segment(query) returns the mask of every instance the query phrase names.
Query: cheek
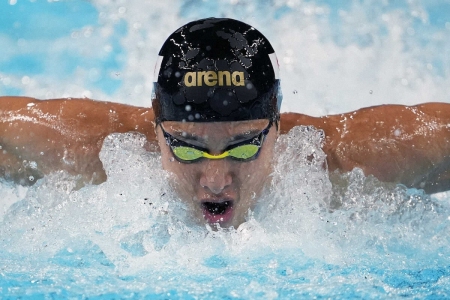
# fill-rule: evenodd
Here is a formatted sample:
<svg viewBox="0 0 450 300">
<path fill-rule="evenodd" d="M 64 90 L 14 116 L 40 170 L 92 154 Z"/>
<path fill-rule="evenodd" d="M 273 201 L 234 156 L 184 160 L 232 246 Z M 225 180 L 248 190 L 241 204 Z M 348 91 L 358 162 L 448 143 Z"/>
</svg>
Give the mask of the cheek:
<svg viewBox="0 0 450 300">
<path fill-rule="evenodd" d="M 267 182 L 271 172 L 270 164 L 267 163 L 258 159 L 247 164 L 242 164 L 239 169 L 238 175 L 240 184 L 240 189 L 242 194 L 251 194 L 255 193 L 259 195 L 262 189 Z"/>
<path fill-rule="evenodd" d="M 251 194 L 255 193 L 259 195 L 265 185 L 269 183 L 271 179 L 271 174 L 273 171 L 273 155 L 274 155 L 272 143 L 267 143 L 265 148 L 261 152 L 258 158 L 255 160 L 246 164 L 241 164 L 238 174 L 241 184 L 241 192 Z"/>
</svg>

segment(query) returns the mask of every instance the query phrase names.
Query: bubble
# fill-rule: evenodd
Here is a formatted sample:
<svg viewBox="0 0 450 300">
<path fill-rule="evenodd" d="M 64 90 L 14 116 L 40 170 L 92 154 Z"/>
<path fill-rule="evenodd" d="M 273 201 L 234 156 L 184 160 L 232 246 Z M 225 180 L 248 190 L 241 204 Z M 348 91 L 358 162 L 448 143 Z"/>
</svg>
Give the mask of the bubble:
<svg viewBox="0 0 450 300">
<path fill-rule="evenodd" d="M 34 179 L 34 176 L 30 176 L 28 177 L 29 181 L 34 181 L 35 177 Z"/>
<path fill-rule="evenodd" d="M 23 76 L 21 80 L 22 84 L 26 85 L 30 83 L 30 77 L 28 76 Z"/>
<path fill-rule="evenodd" d="M 191 105 L 186 105 L 185 108 L 185 110 L 189 112 L 189 110 L 190 112 L 192 108 Z"/>
<path fill-rule="evenodd" d="M 88 38 L 92 35 L 93 29 L 94 28 L 89 27 L 87 28 L 85 28 L 83 34 L 84 37 Z"/>
<path fill-rule="evenodd" d="M 71 36 L 71 38 L 75 39 L 79 38 L 80 33 L 77 31 L 72 31 Z"/>
</svg>

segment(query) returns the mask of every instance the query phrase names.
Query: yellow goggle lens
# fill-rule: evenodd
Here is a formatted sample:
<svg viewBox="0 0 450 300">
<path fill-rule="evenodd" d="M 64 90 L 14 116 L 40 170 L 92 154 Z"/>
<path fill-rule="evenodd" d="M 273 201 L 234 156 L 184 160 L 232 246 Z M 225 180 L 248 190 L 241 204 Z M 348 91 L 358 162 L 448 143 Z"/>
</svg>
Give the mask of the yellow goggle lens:
<svg viewBox="0 0 450 300">
<path fill-rule="evenodd" d="M 202 157 L 203 157 L 203 151 L 201 151 L 191 147 L 179 146 L 181 147 L 174 147 L 173 150 L 174 155 L 183 160 L 189 161 L 198 159 Z"/>
<path fill-rule="evenodd" d="M 235 148 L 230 149 L 229 151 L 229 155 L 236 158 L 245 160 L 250 158 L 257 154 L 260 148 L 256 145 L 249 144 L 247 145 L 242 145 Z"/>
</svg>

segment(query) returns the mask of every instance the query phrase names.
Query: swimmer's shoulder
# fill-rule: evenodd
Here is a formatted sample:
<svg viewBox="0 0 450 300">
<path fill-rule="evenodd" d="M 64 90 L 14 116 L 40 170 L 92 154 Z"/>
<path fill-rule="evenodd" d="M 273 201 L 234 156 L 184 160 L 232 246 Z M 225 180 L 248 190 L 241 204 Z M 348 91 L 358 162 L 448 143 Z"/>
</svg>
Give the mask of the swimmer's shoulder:
<svg viewBox="0 0 450 300">
<path fill-rule="evenodd" d="M 4 126 L 33 130 L 36 134 L 41 135 L 45 132 L 46 135 L 56 136 L 56 134 L 70 135 L 79 140 L 93 141 L 101 140 L 109 134 L 115 132 L 122 133 L 132 131 L 140 132 L 146 136 L 149 141 L 153 141 L 156 139 L 153 121 L 154 121 L 153 109 L 149 108 L 138 107 L 119 103 L 82 98 L 61 98 L 57 99 L 41 100 L 29 97 L 18 97 L 4 96 L 0 98 L 0 131 Z"/>
<path fill-rule="evenodd" d="M 361 108 L 357 110 L 345 113 L 315 117 L 299 113 L 289 112 L 281 114 L 281 122 L 280 131 L 282 134 L 286 133 L 295 126 L 304 125 L 306 126 L 311 125 L 317 128 L 325 131 L 328 136 L 340 132 L 340 127 L 351 124 L 351 123 L 360 125 L 376 122 L 376 123 L 397 121 L 402 122 L 407 126 L 410 118 L 420 118 L 424 121 L 433 119 L 436 121 L 444 123 L 450 120 L 450 103 L 436 102 L 429 102 L 410 106 L 395 104 L 388 104 Z"/>
<path fill-rule="evenodd" d="M 83 119 L 90 122 L 110 124 L 107 126 L 133 128 L 146 127 L 154 120 L 154 116 L 152 108 L 147 108 L 112 102 L 95 100 L 86 98 L 63 98 L 43 100 L 30 97 L 10 96 L 0 96 L 0 116 L 19 114 L 23 115 L 58 116 L 58 121 L 63 121 L 66 119 Z"/>
</svg>

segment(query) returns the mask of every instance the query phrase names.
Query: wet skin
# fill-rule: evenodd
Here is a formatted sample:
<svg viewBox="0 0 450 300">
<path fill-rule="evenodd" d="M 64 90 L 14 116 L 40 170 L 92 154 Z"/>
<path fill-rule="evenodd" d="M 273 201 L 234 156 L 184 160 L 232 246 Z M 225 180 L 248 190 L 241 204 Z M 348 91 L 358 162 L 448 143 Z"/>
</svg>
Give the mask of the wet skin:
<svg viewBox="0 0 450 300">
<path fill-rule="evenodd" d="M 261 149 L 257 158 L 253 160 L 244 162 L 234 160 L 230 158 L 218 159 L 213 160 L 204 158 L 197 162 L 191 163 L 183 163 L 176 160 L 173 155 L 163 136 L 162 129 L 158 126 L 156 130 L 162 158 L 163 168 L 172 174 L 172 183 L 178 195 L 188 206 L 196 220 L 201 224 L 206 222 L 212 225 L 218 224 L 224 228 L 232 226 L 236 228 L 245 221 L 249 211 L 254 205 L 266 186 L 270 183 L 273 165 L 274 147 L 277 137 L 277 126 L 272 126 L 264 141 Z M 163 129 L 170 134 L 188 143 L 208 149 L 210 154 L 216 155 L 223 153 L 224 149 L 233 144 L 256 136 L 266 128 L 269 122 L 268 120 L 251 120 L 253 121 L 231 122 L 197 123 L 162 122 Z"/>
</svg>

